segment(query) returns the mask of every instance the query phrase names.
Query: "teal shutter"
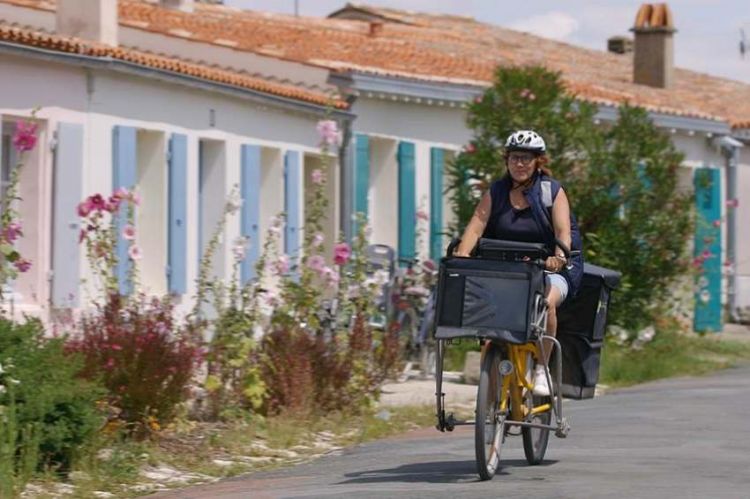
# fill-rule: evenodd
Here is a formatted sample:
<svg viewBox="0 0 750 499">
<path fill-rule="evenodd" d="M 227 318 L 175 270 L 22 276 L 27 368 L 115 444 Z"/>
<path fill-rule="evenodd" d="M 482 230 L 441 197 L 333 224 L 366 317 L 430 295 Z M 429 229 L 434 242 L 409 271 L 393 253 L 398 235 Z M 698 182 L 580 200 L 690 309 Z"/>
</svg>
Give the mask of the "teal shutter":
<svg viewBox="0 0 750 499">
<path fill-rule="evenodd" d="M 187 247 L 187 137 L 182 134 L 172 134 L 169 143 L 168 181 L 168 216 L 169 220 L 168 231 L 168 280 L 169 292 L 175 294 L 183 294 L 187 292 L 187 261 L 186 257 Z"/>
<path fill-rule="evenodd" d="M 444 152 L 441 148 L 431 148 L 430 203 L 430 258 L 434 260 L 439 260 L 443 252 L 442 242 L 443 232 L 443 183 L 444 161 Z"/>
<path fill-rule="evenodd" d="M 415 166 L 415 147 L 413 143 L 407 142 L 400 142 L 398 148 L 398 186 L 399 208 L 398 232 L 399 258 L 404 259 L 414 259 L 416 255 L 416 189 Z"/>
<path fill-rule="evenodd" d="M 136 184 L 137 164 L 137 158 L 136 147 L 137 141 L 135 128 L 124 126 L 114 126 L 113 131 L 113 190 L 122 187 L 132 190 Z M 121 233 L 122 229 L 127 222 L 127 208 L 123 205 L 115 217 L 115 224 L 118 236 L 117 243 L 117 254 L 118 262 L 116 271 L 120 293 L 129 294 L 132 290 L 132 283 L 128 283 L 128 275 L 131 267 L 131 263 L 128 254 L 128 245 Z"/>
<path fill-rule="evenodd" d="M 368 214 L 368 197 L 370 170 L 370 157 L 369 136 L 362 134 L 356 134 L 356 141 L 355 189 L 354 198 L 354 213 L 363 213 L 366 217 Z"/>
<path fill-rule="evenodd" d="M 59 123 L 57 131 L 57 145 L 55 151 L 53 181 L 53 205 L 52 298 L 53 306 L 61 308 L 74 307 L 79 305 L 78 291 L 80 278 L 80 245 L 78 240 L 80 227 L 76 209 L 82 197 L 83 153 L 83 126 L 79 124 Z"/>
<path fill-rule="evenodd" d="M 241 152 L 241 193 L 243 201 L 241 216 L 241 235 L 247 239 L 248 243 L 246 254 L 241 263 L 241 280 L 243 284 L 255 277 L 255 264 L 260 254 L 259 226 L 260 218 L 261 147 L 254 145 L 243 145 Z"/>
<path fill-rule="evenodd" d="M 706 251 L 710 252 L 711 256 L 703 262 L 703 273 L 697 277 L 694 320 L 694 331 L 713 331 L 718 332 L 722 330 L 721 304 L 721 228 L 713 225 L 721 220 L 720 170 L 712 168 L 700 168 L 695 170 L 694 179 L 696 210 L 698 215 L 695 236 L 695 256 L 699 257 Z"/>
<path fill-rule="evenodd" d="M 300 218 L 301 194 L 301 174 L 300 153 L 297 151 L 287 151 L 285 155 L 284 168 L 284 185 L 286 222 L 284 248 L 286 254 L 295 259 L 299 250 L 299 235 L 301 222 Z"/>
</svg>

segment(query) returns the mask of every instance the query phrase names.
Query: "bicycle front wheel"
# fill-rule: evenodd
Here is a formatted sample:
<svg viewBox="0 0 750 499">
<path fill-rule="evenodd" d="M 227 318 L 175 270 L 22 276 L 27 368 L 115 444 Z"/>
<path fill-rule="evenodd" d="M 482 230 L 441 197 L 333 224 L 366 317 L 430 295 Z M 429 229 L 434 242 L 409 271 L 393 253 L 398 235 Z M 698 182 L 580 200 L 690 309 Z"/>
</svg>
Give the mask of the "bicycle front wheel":
<svg viewBox="0 0 750 499">
<path fill-rule="evenodd" d="M 501 414 L 499 409 L 502 386 L 502 377 L 500 373 L 501 350 L 495 345 L 491 345 L 486 352 L 481 367 L 477 398 L 475 428 L 475 449 L 478 474 L 482 480 L 488 480 L 493 478 L 499 465 L 501 447 L 504 439 L 505 414 Z"/>
<path fill-rule="evenodd" d="M 522 427 L 522 435 L 524 451 L 527 462 L 531 465 L 536 465 L 542 462 L 547 449 L 549 437 L 549 430 L 545 429 L 528 427 Z M 546 404 L 550 406 L 547 411 L 536 414 L 527 417 L 525 421 L 540 424 L 549 425 L 551 421 L 552 411 L 552 398 L 548 396 L 536 396 L 529 391 L 525 394 L 524 401 L 528 414 L 530 414 L 532 409 Z M 536 362 L 532 354 L 528 353 L 526 357 L 526 377 L 529 382 L 533 381 Z"/>
</svg>

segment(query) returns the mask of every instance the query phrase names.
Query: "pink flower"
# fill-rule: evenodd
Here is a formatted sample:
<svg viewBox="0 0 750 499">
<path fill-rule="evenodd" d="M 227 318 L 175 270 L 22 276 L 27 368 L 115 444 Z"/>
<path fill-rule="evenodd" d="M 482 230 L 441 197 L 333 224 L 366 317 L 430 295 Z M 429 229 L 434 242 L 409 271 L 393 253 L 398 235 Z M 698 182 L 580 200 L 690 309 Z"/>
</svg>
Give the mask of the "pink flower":
<svg viewBox="0 0 750 499">
<path fill-rule="evenodd" d="M 521 98 L 527 98 L 531 93 L 531 91 L 527 88 L 525 88 L 521 90 L 519 94 Z"/>
<path fill-rule="evenodd" d="M 131 241 L 135 239 L 136 235 L 135 229 L 132 225 L 128 224 L 127 223 L 122 230 L 122 237 L 127 240 Z"/>
<path fill-rule="evenodd" d="M 3 236 L 7 242 L 11 243 L 15 241 L 18 237 L 23 235 L 22 228 L 21 224 L 15 221 L 11 221 L 5 229 Z"/>
<path fill-rule="evenodd" d="M 317 185 L 322 185 L 325 181 L 325 177 L 321 169 L 316 169 L 312 171 L 311 176 L 312 182 Z"/>
<path fill-rule="evenodd" d="M 128 250 L 128 255 L 130 259 L 135 261 L 140 259 L 142 258 L 142 254 L 140 249 L 137 245 L 133 244 Z"/>
<path fill-rule="evenodd" d="M 337 270 L 326 266 L 321 271 L 321 276 L 326 279 L 329 285 L 334 285 L 338 283 L 340 279 L 340 277 Z"/>
<path fill-rule="evenodd" d="M 236 261 L 240 261 L 245 258 L 247 249 L 249 245 L 249 237 L 241 237 L 236 240 L 232 248 L 233 255 Z"/>
<path fill-rule="evenodd" d="M 712 257 L 712 252 L 711 254 L 710 250 L 704 250 L 700 255 L 704 260 L 709 258 Z"/>
<path fill-rule="evenodd" d="M 717 228 L 721 226 L 721 220 L 714 220 L 712 224 L 713 226 L 713 227 Z"/>
<path fill-rule="evenodd" d="M 120 351 L 122 350 L 122 346 L 117 344 L 113 344 L 109 347 L 113 350 L 116 351 Z"/>
<path fill-rule="evenodd" d="M 338 128 L 337 122 L 333 120 L 322 120 L 317 123 L 316 129 L 321 139 L 321 144 L 332 146 L 335 145 L 340 145 L 342 140 L 342 135 Z"/>
<path fill-rule="evenodd" d="M 276 273 L 280 275 L 285 274 L 289 272 L 290 266 L 289 259 L 287 255 L 281 255 L 278 259 L 274 264 L 274 269 Z"/>
<path fill-rule="evenodd" d="M 429 221 L 429 215 L 426 211 L 422 210 L 417 210 L 416 215 L 417 220 Z"/>
<path fill-rule="evenodd" d="M 733 265 L 733 261 L 731 259 L 727 259 L 724 263 L 724 266 L 727 267 L 732 267 Z"/>
<path fill-rule="evenodd" d="M 324 240 L 324 235 L 321 233 L 316 233 L 313 238 L 312 243 L 313 248 L 317 248 L 321 246 Z"/>
<path fill-rule="evenodd" d="M 106 363 L 105 366 L 106 369 L 113 369 L 115 366 L 115 361 L 113 358 L 109 358 Z"/>
<path fill-rule="evenodd" d="M 320 255 L 312 255 L 307 261 L 308 267 L 320 275 L 325 267 L 325 259 Z"/>
<path fill-rule="evenodd" d="M 337 265 L 342 266 L 346 264 L 349 259 L 351 255 L 351 249 L 347 243 L 342 242 L 335 245 L 334 248 L 334 263 Z"/>
<path fill-rule="evenodd" d="M 94 208 L 90 198 L 87 199 L 78 204 L 77 211 L 79 216 L 83 218 L 87 217 Z"/>
<path fill-rule="evenodd" d="M 28 271 L 31 267 L 31 263 L 30 261 L 23 258 L 20 258 L 14 262 L 14 264 L 16 268 L 19 272 L 24 273 Z"/>
<path fill-rule="evenodd" d="M 19 121 L 16 124 L 16 129 L 12 141 L 14 148 L 19 152 L 31 151 L 35 146 L 37 139 L 36 133 L 37 129 L 37 125 L 29 122 Z"/>
<path fill-rule="evenodd" d="M 729 208 L 738 208 L 739 204 L 739 200 L 737 198 L 733 198 L 726 201 L 726 206 Z"/>
<path fill-rule="evenodd" d="M 112 198 L 117 199 L 115 200 L 121 201 L 127 199 L 129 199 L 130 195 L 130 192 L 124 187 L 118 187 L 112 195 Z"/>
<path fill-rule="evenodd" d="M 704 244 L 711 244 L 714 240 L 714 238 L 712 237 L 704 237 L 703 240 Z"/>
<path fill-rule="evenodd" d="M 90 203 L 93 209 L 98 211 L 102 211 L 106 209 L 106 203 L 102 195 L 97 193 L 93 195 L 88 199 L 90 199 Z"/>
<path fill-rule="evenodd" d="M 694 268 L 698 269 L 702 267 L 704 262 L 704 259 L 699 256 L 693 259 L 692 264 Z"/>
<path fill-rule="evenodd" d="M 131 201 L 137 206 L 139 206 L 141 202 L 141 198 L 139 194 L 137 192 L 133 191 L 131 194 Z"/>
<path fill-rule="evenodd" d="M 482 96 L 478 96 L 474 99 L 474 103 L 477 104 L 481 104 L 483 99 L 483 97 Z"/>
<path fill-rule="evenodd" d="M 465 149 L 466 153 L 471 154 L 473 154 L 476 150 L 476 146 L 473 144 L 475 143 L 470 143 L 466 145 Z"/>
</svg>

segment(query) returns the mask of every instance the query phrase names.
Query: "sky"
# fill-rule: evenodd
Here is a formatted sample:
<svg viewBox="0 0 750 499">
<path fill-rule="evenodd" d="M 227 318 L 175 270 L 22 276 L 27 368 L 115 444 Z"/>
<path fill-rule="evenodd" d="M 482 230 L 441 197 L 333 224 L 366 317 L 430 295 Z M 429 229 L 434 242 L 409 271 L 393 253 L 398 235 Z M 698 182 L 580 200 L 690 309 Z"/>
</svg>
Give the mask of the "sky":
<svg viewBox="0 0 750 499">
<path fill-rule="evenodd" d="M 605 50 L 607 37 L 617 35 L 629 35 L 638 9 L 643 2 L 639 0 L 526 0 L 519 2 L 504 0 L 356 0 L 352 2 L 423 12 L 438 12 L 471 16 L 480 21 L 523 31 L 591 48 Z M 677 30 L 675 37 L 675 60 L 677 66 L 750 83 L 750 0 L 674 0 L 669 3 Z M 295 0 L 224 0 L 227 5 L 245 9 L 293 14 L 295 9 Z M 346 0 L 297 0 L 300 15 L 323 17 L 345 5 Z M 748 41 L 748 51 L 742 60 L 739 49 L 742 28 Z"/>
</svg>

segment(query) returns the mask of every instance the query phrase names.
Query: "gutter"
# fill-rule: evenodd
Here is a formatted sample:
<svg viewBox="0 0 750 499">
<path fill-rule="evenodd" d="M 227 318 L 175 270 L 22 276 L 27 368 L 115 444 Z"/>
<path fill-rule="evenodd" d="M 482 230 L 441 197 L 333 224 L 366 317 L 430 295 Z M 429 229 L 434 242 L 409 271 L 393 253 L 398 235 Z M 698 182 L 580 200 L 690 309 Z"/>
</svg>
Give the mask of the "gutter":
<svg viewBox="0 0 750 499">
<path fill-rule="evenodd" d="M 350 112 L 267 93 L 257 90 L 247 89 L 168 71 L 144 66 L 110 57 L 98 57 L 62 52 L 41 48 L 5 42 L 0 42 L 0 52 L 21 57 L 32 57 L 52 62 L 76 65 L 88 69 L 105 70 L 157 80 L 246 100 L 263 105 L 270 105 L 290 111 L 311 115 L 318 117 L 327 116 L 338 119 L 353 119 L 354 115 Z"/>
</svg>

